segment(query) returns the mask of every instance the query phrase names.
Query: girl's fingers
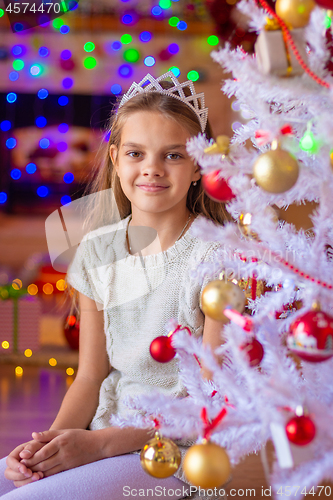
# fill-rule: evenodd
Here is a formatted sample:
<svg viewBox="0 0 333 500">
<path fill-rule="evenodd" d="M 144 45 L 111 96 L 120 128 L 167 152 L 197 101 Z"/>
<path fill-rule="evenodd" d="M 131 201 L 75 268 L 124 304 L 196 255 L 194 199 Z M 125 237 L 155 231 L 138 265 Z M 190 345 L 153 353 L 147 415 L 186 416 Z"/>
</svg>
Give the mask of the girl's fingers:
<svg viewBox="0 0 333 500">
<path fill-rule="evenodd" d="M 14 480 L 14 486 L 16 487 L 20 487 L 25 485 L 36 481 L 42 478 L 41 473 L 34 473 L 31 477 L 24 480 Z"/>
<path fill-rule="evenodd" d="M 19 454 L 20 458 L 25 459 L 31 458 L 32 456 L 44 446 L 44 443 L 43 443 L 35 441 L 28 443 L 25 447 Z"/>
<path fill-rule="evenodd" d="M 52 441 L 45 445 L 30 458 L 32 459 L 22 459 L 20 463 L 24 465 L 34 471 L 40 471 L 38 470 L 44 471 L 56 465 L 57 465 L 56 456 L 59 450 L 59 446 L 57 442 Z"/>
<path fill-rule="evenodd" d="M 31 470 L 27 470 L 27 472 L 25 473 L 21 472 L 20 469 L 14 470 L 8 467 L 5 471 L 4 474 L 4 475 L 6 479 L 14 481 L 19 480 L 23 480 L 31 477 L 33 473 L 32 472 Z"/>
</svg>

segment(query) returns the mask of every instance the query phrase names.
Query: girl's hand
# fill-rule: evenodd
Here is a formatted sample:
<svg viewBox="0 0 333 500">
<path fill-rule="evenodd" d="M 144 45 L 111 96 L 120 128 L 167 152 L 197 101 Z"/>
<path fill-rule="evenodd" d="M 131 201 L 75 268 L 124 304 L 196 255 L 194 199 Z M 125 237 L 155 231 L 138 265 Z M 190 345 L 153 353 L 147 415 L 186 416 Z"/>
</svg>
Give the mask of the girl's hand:
<svg viewBox="0 0 333 500">
<path fill-rule="evenodd" d="M 6 478 L 13 481 L 15 486 L 19 487 L 32 482 L 38 480 L 43 477 L 43 472 L 32 472 L 25 464 L 20 461 L 21 459 L 29 456 L 29 458 L 33 456 L 35 452 L 39 451 L 45 444 L 33 440 L 29 442 L 24 443 L 15 448 L 8 456 L 6 460 L 7 467 L 4 474 Z"/>
<path fill-rule="evenodd" d="M 94 438 L 94 432 L 81 429 L 70 429 L 66 430 L 51 430 L 40 433 L 33 433 L 34 440 L 43 447 L 30 458 L 21 460 L 32 472 L 43 472 L 44 477 L 50 476 L 59 472 L 73 468 L 93 462 L 102 458 L 101 451 Z"/>
</svg>

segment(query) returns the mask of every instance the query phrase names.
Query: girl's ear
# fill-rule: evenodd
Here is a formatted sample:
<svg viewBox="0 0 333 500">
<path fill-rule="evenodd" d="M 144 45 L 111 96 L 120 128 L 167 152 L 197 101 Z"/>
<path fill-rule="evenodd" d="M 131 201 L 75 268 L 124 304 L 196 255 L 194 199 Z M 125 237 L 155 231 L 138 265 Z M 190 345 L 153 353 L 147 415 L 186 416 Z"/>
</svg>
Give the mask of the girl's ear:
<svg viewBox="0 0 333 500">
<path fill-rule="evenodd" d="M 114 144 L 112 144 L 109 151 L 110 153 L 111 162 L 112 162 L 115 168 L 116 168 L 116 162 L 118 149 L 117 148 Z"/>
</svg>

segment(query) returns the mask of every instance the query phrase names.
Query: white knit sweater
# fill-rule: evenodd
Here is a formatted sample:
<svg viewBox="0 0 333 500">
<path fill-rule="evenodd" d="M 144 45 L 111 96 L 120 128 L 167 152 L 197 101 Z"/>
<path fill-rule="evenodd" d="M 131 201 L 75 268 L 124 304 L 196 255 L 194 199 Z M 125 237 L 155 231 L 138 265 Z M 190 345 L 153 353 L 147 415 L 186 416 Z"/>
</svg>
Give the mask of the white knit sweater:
<svg viewBox="0 0 333 500">
<path fill-rule="evenodd" d="M 112 370 L 101 386 L 98 407 L 90 426 L 93 430 L 109 427 L 111 414 L 123 415 L 130 411 L 123 403 L 125 396 L 132 396 L 157 390 L 174 397 L 185 397 L 188 393 L 179 378 L 176 358 L 168 363 L 158 363 L 150 356 L 149 347 L 153 339 L 165 333 L 165 325 L 171 319 L 176 319 L 179 324 L 189 327 L 193 336 L 199 337 L 203 334 L 204 316 L 199 306 L 201 293 L 205 285 L 214 277 L 206 276 L 201 284 L 192 278 L 190 272 L 200 263 L 214 260 L 214 251 L 220 247 L 219 243 L 206 242 L 191 235 L 191 228 L 167 250 L 157 254 L 140 257 L 129 254 L 126 241 L 126 230 L 130 220 L 129 216 L 115 224 L 102 227 L 87 234 L 83 239 L 70 266 L 67 278 L 69 283 L 80 292 L 95 300 L 99 310 L 103 309 L 107 350 Z M 182 468 L 174 475 L 185 482 Z M 195 225 L 202 216 L 198 216 L 191 225 Z M 180 446 L 182 456 L 187 448 Z"/>
</svg>

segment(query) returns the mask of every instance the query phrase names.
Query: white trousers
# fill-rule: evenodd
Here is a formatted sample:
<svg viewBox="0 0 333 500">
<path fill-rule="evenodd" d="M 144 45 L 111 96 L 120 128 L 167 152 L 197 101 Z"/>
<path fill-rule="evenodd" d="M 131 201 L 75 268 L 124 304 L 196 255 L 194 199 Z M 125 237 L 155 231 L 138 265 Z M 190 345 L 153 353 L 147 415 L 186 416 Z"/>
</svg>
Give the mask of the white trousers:
<svg viewBox="0 0 333 500">
<path fill-rule="evenodd" d="M 26 485 L 19 488 L 15 487 L 12 481 L 8 480 L 3 476 L 6 468 L 5 458 L 0 461 L 0 494 L 1 500 L 127 500 L 131 500 L 135 497 L 156 500 L 163 498 L 174 500 L 183 498 L 190 495 L 190 486 L 173 476 L 165 479 L 155 479 L 144 472 L 140 464 L 139 455 L 127 454 L 105 459 L 62 472 Z"/>
</svg>

